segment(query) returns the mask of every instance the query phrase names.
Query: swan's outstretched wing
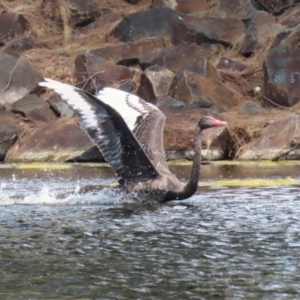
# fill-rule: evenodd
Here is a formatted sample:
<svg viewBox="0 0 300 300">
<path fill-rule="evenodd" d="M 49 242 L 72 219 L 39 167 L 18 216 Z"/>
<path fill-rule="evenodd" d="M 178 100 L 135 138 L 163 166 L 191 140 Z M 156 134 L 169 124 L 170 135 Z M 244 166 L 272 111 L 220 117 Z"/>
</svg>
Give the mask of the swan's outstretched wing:
<svg viewBox="0 0 300 300">
<path fill-rule="evenodd" d="M 118 176 L 125 180 L 138 182 L 148 180 L 157 177 L 158 173 L 147 155 L 143 150 L 141 146 L 117 110 L 100 99 L 75 87 L 49 79 L 45 79 L 45 81 L 38 84 L 41 86 L 46 87 L 55 91 L 73 108 L 79 117 L 80 125 L 87 133 L 96 144 L 102 153 L 104 157 L 113 168 Z M 114 92 L 114 89 L 110 89 L 106 92 L 109 97 L 119 96 L 114 94 L 110 96 L 110 92 Z M 134 117 L 139 118 L 137 111 Z"/>
<path fill-rule="evenodd" d="M 145 101 L 137 96 L 117 89 L 107 87 L 100 90 L 96 95 L 97 98 L 115 109 L 120 114 L 143 148 L 145 152 L 155 165 L 165 166 L 168 170 L 165 159 L 165 153 L 163 145 L 163 131 L 166 117 L 157 107 Z"/>
</svg>

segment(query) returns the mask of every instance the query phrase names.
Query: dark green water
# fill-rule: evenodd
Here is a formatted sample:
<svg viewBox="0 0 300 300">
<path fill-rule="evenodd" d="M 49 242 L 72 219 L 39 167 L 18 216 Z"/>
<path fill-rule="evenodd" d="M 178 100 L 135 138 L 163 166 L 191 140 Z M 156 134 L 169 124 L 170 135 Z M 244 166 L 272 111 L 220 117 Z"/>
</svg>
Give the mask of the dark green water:
<svg viewBox="0 0 300 300">
<path fill-rule="evenodd" d="M 101 191 L 102 187 L 115 181 L 110 168 L 77 166 L 67 169 L 56 170 L 34 169 L 17 169 L 8 167 L 0 168 L 0 299 L 300 299 L 300 199 L 298 186 L 264 187 L 211 187 L 199 188 L 198 193 L 187 201 L 155 206 L 143 206 L 105 195 Z M 209 181 L 230 178 L 281 178 L 287 175 L 300 180 L 300 166 L 290 164 L 282 166 L 203 166 L 202 181 Z M 186 180 L 190 167 L 176 167 L 171 167 L 181 179 Z"/>
</svg>

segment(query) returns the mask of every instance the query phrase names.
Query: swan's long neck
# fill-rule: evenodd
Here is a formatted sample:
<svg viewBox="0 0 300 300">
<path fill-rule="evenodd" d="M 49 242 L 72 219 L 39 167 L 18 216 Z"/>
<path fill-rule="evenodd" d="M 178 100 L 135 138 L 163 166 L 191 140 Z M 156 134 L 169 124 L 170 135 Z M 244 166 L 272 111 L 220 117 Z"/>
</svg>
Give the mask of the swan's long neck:
<svg viewBox="0 0 300 300">
<path fill-rule="evenodd" d="M 183 200 L 190 197 L 191 196 L 195 193 L 198 187 L 198 183 L 199 179 L 201 162 L 201 154 L 202 146 L 201 135 L 202 131 L 197 125 L 194 135 L 194 157 L 191 172 L 191 174 L 188 182 L 181 192 L 176 193 L 171 191 L 168 192 L 163 202 L 167 202 L 173 200 Z"/>
<path fill-rule="evenodd" d="M 193 195 L 196 191 L 198 187 L 198 183 L 200 174 L 201 161 L 202 157 L 201 154 L 202 146 L 201 133 L 202 133 L 201 129 L 197 126 L 194 135 L 194 155 L 191 173 L 189 180 L 187 184 L 184 188 L 183 193 L 185 193 L 185 197 L 187 198 Z"/>
</svg>

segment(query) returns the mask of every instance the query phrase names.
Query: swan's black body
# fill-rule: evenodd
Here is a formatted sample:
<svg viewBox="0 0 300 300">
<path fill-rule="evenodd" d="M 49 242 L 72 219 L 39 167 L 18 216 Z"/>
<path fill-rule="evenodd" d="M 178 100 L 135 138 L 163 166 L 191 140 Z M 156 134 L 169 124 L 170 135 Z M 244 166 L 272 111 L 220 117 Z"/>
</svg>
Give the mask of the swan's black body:
<svg viewBox="0 0 300 300">
<path fill-rule="evenodd" d="M 111 165 L 118 177 L 119 187 L 123 192 L 149 195 L 159 202 L 166 202 L 172 200 L 183 200 L 193 195 L 197 191 L 201 159 L 201 132 L 207 128 L 224 126 L 228 123 L 207 116 L 200 119 L 196 127 L 194 139 L 195 144 L 194 149 L 195 153 L 190 180 L 185 186 L 171 173 L 166 163 L 163 145 L 163 131 L 165 120 L 165 116 L 158 108 L 134 95 L 116 89 L 105 87 L 94 96 L 80 89 L 46 78 L 40 85 L 54 90 L 73 108 L 79 117 L 80 125 L 99 148 L 107 162 Z"/>
</svg>

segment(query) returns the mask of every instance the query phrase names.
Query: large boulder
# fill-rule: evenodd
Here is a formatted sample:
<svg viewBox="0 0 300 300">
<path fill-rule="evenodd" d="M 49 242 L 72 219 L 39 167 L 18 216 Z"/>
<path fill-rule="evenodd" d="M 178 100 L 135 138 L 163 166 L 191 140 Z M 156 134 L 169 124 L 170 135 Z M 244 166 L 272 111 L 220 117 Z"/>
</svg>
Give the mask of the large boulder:
<svg viewBox="0 0 300 300">
<path fill-rule="evenodd" d="M 146 69 L 141 76 L 140 83 L 139 87 L 137 92 L 140 97 L 149 102 L 155 103 L 158 98 L 168 94 L 170 86 L 174 77 L 174 72 L 162 67 L 157 66 L 152 66 Z"/>
<path fill-rule="evenodd" d="M 231 18 L 246 21 L 250 20 L 255 15 L 256 11 L 255 7 L 253 5 L 251 0 L 220 0 L 213 12 L 211 17 L 222 18 L 226 18 L 224 19 Z"/>
<path fill-rule="evenodd" d="M 199 58 L 196 65 L 194 64 L 177 72 L 172 82 L 169 92 L 170 96 L 185 103 L 187 106 L 191 107 L 212 108 L 220 112 L 225 111 L 232 107 L 236 106 L 238 102 L 236 95 L 222 84 L 220 79 L 217 74 L 217 72 L 212 64 L 204 58 Z"/>
<path fill-rule="evenodd" d="M 172 44 L 189 43 L 194 43 L 199 44 L 207 43 L 220 44 L 226 47 L 231 46 L 238 40 L 236 39 L 242 39 L 244 36 L 246 31 L 243 22 L 239 20 L 231 18 L 224 19 L 216 18 L 210 18 L 206 17 L 204 18 L 188 15 L 184 15 L 173 18 L 172 27 Z"/>
<path fill-rule="evenodd" d="M 277 35 L 277 37 L 264 63 L 264 70 L 265 92 L 266 98 L 264 98 L 266 105 L 272 105 L 272 103 L 266 99 L 270 99 L 276 105 L 287 106 L 291 106 L 299 102 L 300 98 L 300 72 L 299 74 L 300 56 L 299 40 L 300 32 L 300 25 L 297 26 Z"/>
<path fill-rule="evenodd" d="M 28 28 L 28 21 L 23 17 L 25 16 L 21 15 L 11 12 L 7 12 L 5 13 L 1 13 L 0 16 L 0 46 L 4 45 L 9 41 L 18 36 L 24 33 Z"/>
<path fill-rule="evenodd" d="M 182 159 L 193 159 L 194 151 L 193 152 L 194 142 L 194 133 L 197 123 L 202 116 L 207 115 L 211 115 L 221 119 L 223 117 L 212 111 L 203 109 L 189 109 L 182 111 L 170 109 L 164 111 L 167 117 L 164 132 L 164 145 L 167 155 L 167 160 Z M 202 138 L 202 150 L 203 160 L 220 160 L 228 158 L 228 154 L 232 148 L 233 142 L 232 138 L 227 128 L 213 128 L 213 129 L 204 130 Z"/>
<path fill-rule="evenodd" d="M 300 160 L 300 140 L 299 130 L 300 116 L 294 115 L 289 115 L 285 117 L 275 121 L 270 125 L 268 127 L 256 141 L 251 145 L 240 155 L 239 160 L 269 160 L 286 159 L 288 160 L 293 159 Z"/>
<path fill-rule="evenodd" d="M 48 122 L 54 119 L 55 119 L 55 115 L 48 102 L 44 100 L 33 94 L 29 94 L 17 101 L 12 104 L 12 111 L 19 113 L 26 118 L 32 121 L 41 121 Z"/>
<path fill-rule="evenodd" d="M 101 57 L 97 55 L 89 53 L 77 55 L 75 62 L 75 71 L 74 76 L 77 82 L 77 86 L 91 93 L 95 93 L 102 87 L 107 85 L 111 86 L 121 81 L 131 80 L 134 75 L 134 71 L 126 67 L 117 65 L 111 62 L 105 60 Z"/>
<path fill-rule="evenodd" d="M 221 51 L 221 47 L 218 45 L 204 44 L 200 45 L 192 44 L 182 44 L 180 45 L 176 45 L 170 46 L 160 51 L 153 51 L 146 53 L 140 57 L 140 65 L 143 70 L 153 65 L 157 65 L 168 69 L 175 72 L 187 66 L 187 65 L 191 65 L 200 57 L 210 58 L 216 54 Z"/>
<path fill-rule="evenodd" d="M 43 78 L 41 74 L 33 68 L 33 66 L 23 59 L 16 55 L 9 54 L 4 52 L 0 52 L 0 66 L 1 70 L 0 75 L 0 104 L 10 104 L 20 99 L 35 89 L 37 85 L 37 83 L 43 80 Z"/>
<path fill-rule="evenodd" d="M 265 47 L 267 43 L 269 43 L 272 38 L 274 39 L 279 32 L 285 28 L 276 22 L 276 18 L 272 15 L 264 11 L 259 11 L 253 18 L 249 23 L 247 27 L 247 31 L 243 45 L 241 51 L 242 53 L 249 54 L 255 52 L 257 49 Z"/>
<path fill-rule="evenodd" d="M 5 159 L 6 162 L 26 162 L 43 161 L 54 162 L 77 161 L 103 161 L 102 155 L 88 137 L 86 133 L 77 125 L 77 119 L 71 119 L 61 118 L 47 123 L 40 127 L 34 132 L 27 132 L 27 134 L 18 140 L 9 151 Z"/>
<path fill-rule="evenodd" d="M 162 38 L 152 37 L 154 38 L 149 38 L 126 43 L 119 44 L 117 45 L 107 46 L 90 51 L 91 54 L 102 57 L 106 60 L 119 64 L 128 66 L 129 65 L 138 64 L 139 60 L 139 57 L 145 53 L 152 51 L 158 51 L 166 47 L 166 41 Z"/>
<path fill-rule="evenodd" d="M 3 161 L 9 149 L 11 148 L 18 138 L 19 135 L 23 129 L 21 120 L 15 115 L 13 113 L 2 110 L 0 112 L 0 161 Z"/>
<path fill-rule="evenodd" d="M 124 42 L 128 42 L 149 37 L 170 36 L 171 32 L 171 25 L 173 17 L 177 16 L 179 14 L 172 9 L 166 8 L 154 8 L 149 10 L 135 13 L 125 16 L 123 20 L 119 24 L 116 29 L 113 33 L 113 36 Z"/>
</svg>

